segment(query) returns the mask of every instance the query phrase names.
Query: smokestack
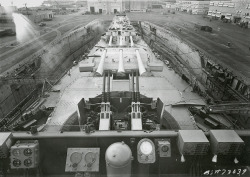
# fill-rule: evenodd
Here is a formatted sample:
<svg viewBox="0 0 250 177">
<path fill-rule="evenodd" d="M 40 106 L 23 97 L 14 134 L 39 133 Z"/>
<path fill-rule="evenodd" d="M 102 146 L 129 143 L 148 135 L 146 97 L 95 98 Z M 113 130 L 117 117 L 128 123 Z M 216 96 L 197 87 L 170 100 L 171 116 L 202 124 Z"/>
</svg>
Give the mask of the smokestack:
<svg viewBox="0 0 250 177">
<path fill-rule="evenodd" d="M 103 84 L 102 97 L 102 102 L 105 102 L 105 92 L 106 78 L 105 74 L 104 72 L 103 79 Z"/>
<path fill-rule="evenodd" d="M 140 74 L 141 75 L 146 72 L 145 68 L 141 59 L 138 48 L 136 51 L 137 60 Z"/>
<path fill-rule="evenodd" d="M 110 102 L 110 73 L 108 70 L 108 74 L 107 87 L 107 102 Z"/>
<path fill-rule="evenodd" d="M 132 36 L 130 36 L 131 46 L 132 48 L 134 45 L 134 44 Z"/>
<path fill-rule="evenodd" d="M 98 73 L 101 75 L 103 74 L 104 64 L 104 62 L 106 55 L 107 50 L 104 50 L 100 60 L 100 62 L 96 71 Z"/>
<path fill-rule="evenodd" d="M 120 73 L 124 73 L 125 72 L 123 62 L 123 51 L 121 48 L 119 51 L 119 63 L 118 72 Z"/>
<path fill-rule="evenodd" d="M 110 46 L 112 46 L 112 36 L 110 36 L 109 45 Z"/>
</svg>

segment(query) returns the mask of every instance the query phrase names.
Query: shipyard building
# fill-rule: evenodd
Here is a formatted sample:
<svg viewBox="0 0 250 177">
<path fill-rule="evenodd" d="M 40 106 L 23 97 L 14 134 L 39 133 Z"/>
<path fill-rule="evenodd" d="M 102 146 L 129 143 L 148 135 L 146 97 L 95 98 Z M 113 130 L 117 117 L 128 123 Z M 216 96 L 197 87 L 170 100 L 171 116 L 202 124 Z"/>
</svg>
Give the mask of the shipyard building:
<svg viewBox="0 0 250 177">
<path fill-rule="evenodd" d="M 45 21 L 49 21 L 53 19 L 54 17 L 54 13 L 52 11 L 48 10 L 40 10 L 29 8 L 23 7 L 18 9 L 18 13 L 19 13 L 26 16 L 29 20 L 35 23 L 37 23 L 41 22 L 45 20 Z"/>
<path fill-rule="evenodd" d="M 0 36 L 4 36 L 7 33 L 11 32 L 15 32 L 15 25 L 13 21 L 12 13 L 17 11 L 17 8 L 14 6 L 8 6 L 6 7 L 0 6 Z"/>
<path fill-rule="evenodd" d="M 93 0 L 89 0 L 87 1 L 88 7 L 88 11 L 92 13 L 101 13 L 105 14 L 114 13 L 120 12 L 124 10 L 122 4 L 122 0 L 112 1 L 107 1 L 109 0 L 105 1 Z"/>
<path fill-rule="evenodd" d="M 184 0 L 177 0 L 175 4 L 169 3 L 166 4 L 166 8 L 173 8 L 177 11 L 179 11 L 186 12 L 190 14 L 194 14 L 209 15 L 207 16 L 213 19 L 219 19 L 223 21 L 224 22 L 228 22 L 239 23 L 243 27 L 247 27 L 249 26 L 250 18 L 250 1 L 240 0 L 234 0 L 206 1 L 192 0 L 194 1 Z"/>
<path fill-rule="evenodd" d="M 176 9 L 177 11 L 181 11 L 186 12 L 192 14 L 207 14 L 207 13 L 209 10 L 209 5 L 210 1 L 178 1 L 176 4 Z"/>
<path fill-rule="evenodd" d="M 145 12 L 149 9 L 151 8 L 152 2 L 152 1 L 147 0 L 143 1 L 131 0 L 114 0 L 116 1 L 105 0 L 99 1 L 101 0 L 89 0 L 87 1 L 88 11 L 91 13 L 97 13 L 110 14 L 120 12 Z"/>
<path fill-rule="evenodd" d="M 208 15 L 209 16 L 212 18 L 217 19 L 221 19 L 225 21 L 234 22 L 232 23 L 237 23 L 241 22 L 249 24 L 250 20 L 250 1 L 237 0 L 233 0 L 231 1 L 211 1 L 210 3 Z"/>
</svg>

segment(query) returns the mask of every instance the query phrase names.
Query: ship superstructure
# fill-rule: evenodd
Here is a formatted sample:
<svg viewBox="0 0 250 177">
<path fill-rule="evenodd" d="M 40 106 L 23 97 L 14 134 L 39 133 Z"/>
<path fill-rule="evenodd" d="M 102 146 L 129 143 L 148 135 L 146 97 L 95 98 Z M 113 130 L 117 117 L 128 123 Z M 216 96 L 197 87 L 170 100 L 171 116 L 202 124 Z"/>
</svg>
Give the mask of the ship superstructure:
<svg viewBox="0 0 250 177">
<path fill-rule="evenodd" d="M 72 69 L 70 75 L 62 79 L 58 87 L 62 88 L 59 99 L 53 112 L 46 124 L 39 133 L 35 128 L 29 133 L 1 133 L 1 157 L 2 161 L 1 166 L 3 173 L 7 176 L 32 175 L 55 176 L 106 176 L 110 177 L 127 176 L 214 176 L 226 174 L 244 176 L 249 175 L 249 143 L 249 138 L 244 131 L 237 131 L 231 130 L 232 124 L 226 118 L 219 117 L 224 129 L 219 129 L 204 131 L 200 130 L 201 125 L 195 117 L 196 113 L 207 106 L 204 98 L 194 92 L 192 87 L 168 66 L 161 61 L 156 53 L 150 48 L 131 24 L 127 16 L 123 14 L 116 15 L 107 31 L 97 43 L 77 66 Z"/>
</svg>

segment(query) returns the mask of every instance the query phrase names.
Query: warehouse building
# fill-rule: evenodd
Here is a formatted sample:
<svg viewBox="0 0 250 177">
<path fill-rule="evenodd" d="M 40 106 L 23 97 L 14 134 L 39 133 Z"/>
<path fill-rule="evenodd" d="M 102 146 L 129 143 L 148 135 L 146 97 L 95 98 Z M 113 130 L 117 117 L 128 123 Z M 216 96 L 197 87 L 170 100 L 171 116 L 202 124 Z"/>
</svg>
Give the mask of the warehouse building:
<svg viewBox="0 0 250 177">
<path fill-rule="evenodd" d="M 18 8 L 18 12 L 24 15 L 31 21 L 35 23 L 38 23 L 42 21 L 49 21 L 53 19 L 54 18 L 54 14 L 53 12 L 48 10 L 49 11 L 45 10 L 37 10 L 29 8 L 24 7 L 19 9 Z"/>
<path fill-rule="evenodd" d="M 225 21 L 236 23 L 246 23 L 246 25 L 249 25 L 250 19 L 250 1 L 238 0 L 234 0 L 230 1 L 211 1 L 210 3 L 208 15 L 209 16 L 212 18 L 217 19 L 221 19 Z"/>
<path fill-rule="evenodd" d="M 114 1 L 106 0 L 89 0 L 87 1 L 88 11 L 91 13 L 101 13 L 105 14 L 116 13 L 124 11 L 123 6 L 122 0 L 112 0 Z"/>
<path fill-rule="evenodd" d="M 89 0 L 87 1 L 88 11 L 91 13 L 96 13 L 109 14 L 123 12 L 145 12 L 149 9 L 151 8 L 152 4 L 153 1 L 147 0 Z"/>
<path fill-rule="evenodd" d="M 176 5 L 176 9 L 177 11 L 181 11 L 186 12 L 192 14 L 207 14 L 209 10 L 209 7 L 210 1 L 177 1 Z"/>
</svg>

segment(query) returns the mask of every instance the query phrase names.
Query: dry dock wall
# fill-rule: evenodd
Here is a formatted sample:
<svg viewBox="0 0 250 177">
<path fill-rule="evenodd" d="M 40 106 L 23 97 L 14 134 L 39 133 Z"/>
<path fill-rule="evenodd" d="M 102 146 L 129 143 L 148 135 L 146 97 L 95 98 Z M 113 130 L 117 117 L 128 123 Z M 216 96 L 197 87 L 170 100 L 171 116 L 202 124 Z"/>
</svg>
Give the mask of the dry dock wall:
<svg viewBox="0 0 250 177">
<path fill-rule="evenodd" d="M 1 85 L 0 88 L 0 101 L 2 100 L 6 100 L 8 97 L 8 95 L 11 95 L 11 90 L 10 85 Z M 5 113 L 6 114 L 3 106 L 0 106 L 0 119 L 4 117 Z M 12 102 L 14 102 L 14 99 L 12 99 Z"/>
<path fill-rule="evenodd" d="M 74 60 L 78 60 L 83 53 L 90 48 L 99 40 L 102 33 L 104 29 L 103 26 L 103 22 L 98 20 L 94 20 L 85 26 L 73 31 L 59 39 L 55 40 L 48 45 L 29 57 L 24 59 L 20 64 L 24 69 L 28 65 L 35 64 L 37 68 L 39 68 L 38 72 L 42 78 L 47 78 L 53 82 L 58 80 L 68 69 L 72 64 Z M 20 82 L 21 86 L 19 87 L 22 88 L 17 90 L 15 89 L 7 89 L 12 85 L 5 85 L 0 87 L 0 121 L 6 115 L 28 95 L 31 89 L 25 89 L 28 87 L 35 86 L 35 84 L 24 84 L 24 85 Z M 18 57 L 23 57 L 23 53 L 27 52 L 31 48 L 27 48 L 27 50 L 23 51 Z"/>
<path fill-rule="evenodd" d="M 194 86 L 194 84 L 198 84 L 200 88 L 204 87 L 201 85 L 205 83 L 206 75 L 205 75 L 203 70 L 201 58 L 199 52 L 185 43 L 176 36 L 169 31 L 164 29 L 149 22 L 142 22 L 141 24 L 144 31 L 149 37 L 149 42 L 153 48 L 160 48 L 163 50 L 162 53 L 166 53 L 170 56 L 166 58 L 166 59 L 171 60 L 172 63 L 175 70 L 176 71 L 181 75 L 186 75 L 183 77 L 187 77 L 188 81 Z M 153 28 L 157 29 L 154 34 L 152 31 Z M 201 83 L 197 82 L 197 80 L 201 82 Z M 171 58 L 175 58 L 176 59 L 172 59 L 172 61 Z"/>
<path fill-rule="evenodd" d="M 175 71 L 177 72 L 195 88 L 202 94 L 206 92 L 221 99 L 226 97 L 230 99 L 241 101 L 250 101 L 250 91 L 249 80 L 245 80 L 236 75 L 229 70 L 224 68 L 220 65 L 216 63 L 216 59 L 212 60 L 210 57 L 206 56 L 203 52 L 196 49 L 190 44 L 177 36 L 170 31 L 153 24 L 149 22 L 141 22 L 140 24 L 144 34 L 142 35 L 148 43 L 154 48 L 163 54 L 166 59 L 170 60 Z M 212 77 L 214 83 L 210 82 Z"/>
<path fill-rule="evenodd" d="M 21 85 L 14 84 L 10 85 L 4 85 L 1 87 L 0 88 L 0 92 L 4 94 L 4 96 L 1 96 L 0 101 L 0 120 L 3 118 L 24 99 L 35 89 L 35 86 L 33 85 L 27 85 L 29 84 Z M 17 110 L 18 110 L 22 109 L 21 108 L 20 106 L 20 109 L 18 107 Z"/>
</svg>

